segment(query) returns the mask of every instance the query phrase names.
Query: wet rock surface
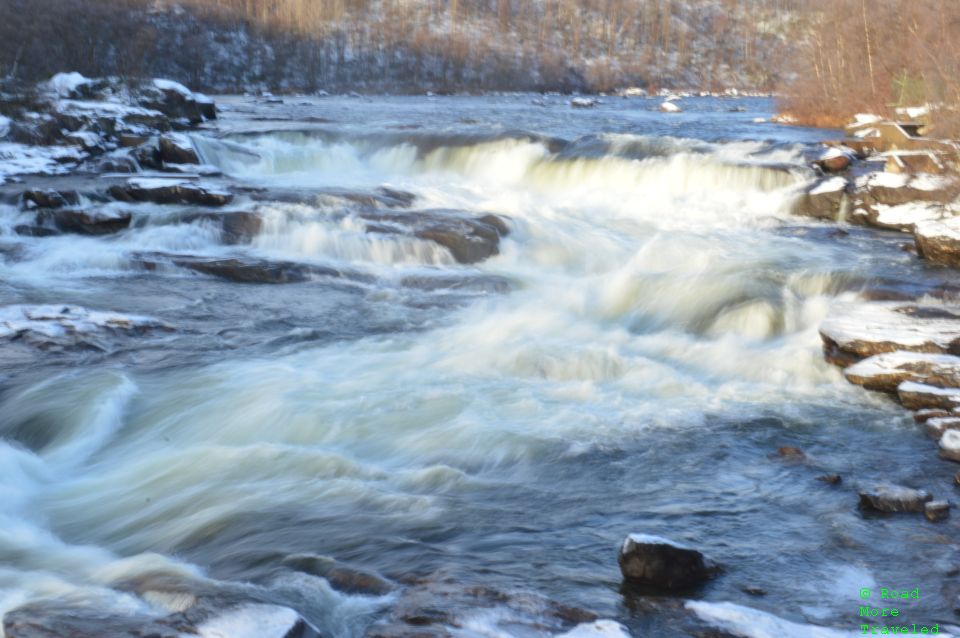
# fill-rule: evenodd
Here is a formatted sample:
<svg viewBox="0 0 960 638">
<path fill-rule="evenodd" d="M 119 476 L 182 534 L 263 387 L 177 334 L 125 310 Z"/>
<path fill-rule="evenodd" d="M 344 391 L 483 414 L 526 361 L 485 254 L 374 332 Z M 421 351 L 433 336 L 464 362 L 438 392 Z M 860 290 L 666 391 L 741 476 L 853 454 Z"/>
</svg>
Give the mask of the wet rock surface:
<svg viewBox="0 0 960 638">
<path fill-rule="evenodd" d="M 116 185 L 109 188 L 108 192 L 115 199 L 126 202 L 148 202 L 158 204 L 189 204 L 202 206 L 219 207 L 231 203 L 234 197 L 230 192 L 214 186 L 203 185 L 187 180 L 168 178 L 132 178 L 122 185 Z"/>
<path fill-rule="evenodd" d="M 376 233 L 403 233 L 434 242 L 448 249 L 456 261 L 463 264 L 470 264 L 482 261 L 498 254 L 501 237 L 510 233 L 505 219 L 495 215 L 469 216 L 458 211 L 442 210 L 397 213 L 385 211 L 361 211 L 357 216 L 368 222 L 366 231 Z"/>
<path fill-rule="evenodd" d="M 243 256 L 228 258 L 159 253 L 137 253 L 131 255 L 131 261 L 146 270 L 156 270 L 165 266 L 173 266 L 241 283 L 282 284 L 305 282 L 323 278 L 341 279 L 356 282 L 371 282 L 373 277 L 360 273 L 323 265 L 283 261 L 275 261 Z"/>
</svg>

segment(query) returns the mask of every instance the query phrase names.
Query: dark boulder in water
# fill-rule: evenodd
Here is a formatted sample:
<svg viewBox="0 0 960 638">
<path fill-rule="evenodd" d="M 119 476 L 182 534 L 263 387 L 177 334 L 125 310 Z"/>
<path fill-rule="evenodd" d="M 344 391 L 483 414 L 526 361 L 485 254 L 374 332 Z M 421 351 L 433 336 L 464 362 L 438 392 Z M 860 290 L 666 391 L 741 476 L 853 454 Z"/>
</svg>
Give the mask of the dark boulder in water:
<svg viewBox="0 0 960 638">
<path fill-rule="evenodd" d="M 52 211 L 45 211 L 38 214 L 38 222 L 41 227 L 52 225 L 61 232 L 89 235 L 101 235 L 112 234 L 127 229 L 130 225 L 133 215 L 127 211 L 118 211 L 106 209 L 83 210 L 75 209 L 59 209 Z"/>
<path fill-rule="evenodd" d="M 226 205 L 233 201 L 233 195 L 226 191 L 212 187 L 200 185 L 185 179 L 159 178 L 134 178 L 128 180 L 125 184 L 112 186 L 108 191 L 111 196 L 119 201 L 134 202 L 149 202 L 159 204 L 184 204 L 217 207 Z"/>
<path fill-rule="evenodd" d="M 167 134 L 160 137 L 158 142 L 160 157 L 164 163 L 180 164 L 200 164 L 200 159 L 189 138 L 183 134 Z"/>
<path fill-rule="evenodd" d="M 663 538 L 642 534 L 630 534 L 621 546 L 618 560 L 625 582 L 655 591 L 669 592 L 689 589 L 701 585 L 716 575 L 718 568 L 706 560 L 703 554 L 696 550 Z"/>
<path fill-rule="evenodd" d="M 248 243 L 261 232 L 263 224 L 263 218 L 255 212 L 243 211 L 220 211 L 215 212 L 198 212 L 186 214 L 178 219 L 183 223 L 208 222 L 220 227 L 221 231 L 221 238 L 224 243 L 230 245 Z"/>
<path fill-rule="evenodd" d="M 327 580 L 332 588 L 345 593 L 379 596 L 387 594 L 394 590 L 394 585 L 377 574 L 347 566 L 329 557 L 312 554 L 297 554 L 286 557 L 281 563 L 284 567 L 297 571 L 321 577 Z"/>
<path fill-rule="evenodd" d="M 147 270 L 156 270 L 164 266 L 178 267 L 240 283 L 255 283 L 280 284 L 304 282 L 324 278 L 330 278 L 356 282 L 365 282 L 373 280 L 369 276 L 359 273 L 322 265 L 283 261 L 275 261 L 245 257 L 234 257 L 224 258 L 156 253 L 138 253 L 131 256 L 132 261 Z"/>
</svg>

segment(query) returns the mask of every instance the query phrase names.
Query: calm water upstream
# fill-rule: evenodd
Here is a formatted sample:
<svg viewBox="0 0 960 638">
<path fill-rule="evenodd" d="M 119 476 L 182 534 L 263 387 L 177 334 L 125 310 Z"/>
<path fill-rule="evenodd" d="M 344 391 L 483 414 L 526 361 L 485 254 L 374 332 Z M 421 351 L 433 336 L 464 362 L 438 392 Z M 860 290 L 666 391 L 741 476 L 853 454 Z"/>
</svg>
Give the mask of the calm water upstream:
<svg viewBox="0 0 960 638">
<path fill-rule="evenodd" d="M 950 495 L 952 473 L 901 407 L 849 384 L 822 357 L 817 326 L 836 300 L 851 299 L 878 280 L 902 283 L 943 276 L 924 271 L 897 235 L 831 226 L 789 216 L 789 201 L 808 179 L 803 152 L 828 133 L 753 122 L 773 112 L 769 99 L 686 99 L 681 115 L 661 115 L 654 100 L 608 98 L 593 110 L 574 110 L 559 96 L 298 99 L 270 105 L 248 98 L 222 98 L 218 127 L 194 137 L 205 159 L 238 183 L 266 191 L 333 187 L 351 192 L 387 187 L 417 195 L 413 208 L 497 213 L 508 218 L 512 231 L 494 258 L 466 267 L 434 243 L 395 235 L 371 235 L 336 211 L 343 204 L 258 202 L 265 226 L 249 246 L 224 246 L 204 224 L 167 223 L 149 204 L 138 205 L 136 227 L 112 237 L 17 237 L 0 214 L 0 238 L 10 249 L 0 264 L 0 303 L 70 304 L 161 318 L 177 330 L 111 343 L 101 351 L 46 351 L 15 343 L 0 346 L 0 613 L 29 601 L 63 599 L 109 611 L 139 605 L 116 584 L 152 570 L 186 571 L 267 588 L 331 635 L 357 638 L 391 600 L 335 594 L 284 574 L 279 565 L 288 554 L 319 553 L 396 579 L 448 569 L 466 581 L 533 591 L 620 621 L 637 636 L 672 637 L 670 626 L 637 612 L 621 592 L 615 550 L 628 532 L 647 532 L 695 545 L 727 568 L 699 597 L 756 607 L 793 620 L 854 630 L 859 587 L 921 587 L 925 596 L 911 614 L 918 621 L 951 620 L 956 523 L 934 526 L 919 517 L 864 518 L 857 510 L 856 483 L 879 478 Z M 128 256 L 142 251 L 258 257 L 348 267 L 371 276 L 358 286 L 321 281 L 280 285 L 236 284 L 177 270 L 145 273 Z M 504 277 L 511 290 L 409 288 L 399 281 L 440 271 L 453 277 Z M 803 447 L 812 464 L 787 463 L 774 454 L 783 444 Z M 839 489 L 814 480 L 828 471 L 844 475 Z M 747 585 L 767 591 L 761 599 L 742 592 Z"/>
</svg>

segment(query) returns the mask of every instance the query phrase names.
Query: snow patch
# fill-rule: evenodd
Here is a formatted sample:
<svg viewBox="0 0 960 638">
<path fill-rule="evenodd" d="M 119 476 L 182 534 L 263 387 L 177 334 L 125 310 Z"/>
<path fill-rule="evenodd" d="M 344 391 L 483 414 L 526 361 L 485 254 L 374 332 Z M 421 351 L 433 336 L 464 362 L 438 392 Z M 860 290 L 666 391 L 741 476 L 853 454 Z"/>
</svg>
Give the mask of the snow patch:
<svg viewBox="0 0 960 638">
<path fill-rule="evenodd" d="M 660 106 L 660 110 L 664 112 L 672 113 L 676 113 L 681 112 L 681 108 L 672 102 L 670 101 L 664 101 Z"/>
<path fill-rule="evenodd" d="M 932 349 L 947 352 L 952 342 L 960 337 L 960 307 L 934 306 L 919 307 L 913 304 L 898 302 L 836 303 L 831 314 L 821 323 L 820 332 L 844 350 L 854 352 L 863 351 L 862 344 L 868 345 L 866 354 L 876 354 L 880 351 L 903 350 L 928 351 Z M 931 315 L 921 311 L 934 311 Z"/>
<path fill-rule="evenodd" d="M 884 120 L 880 116 L 873 114 L 862 113 L 854 115 L 854 123 L 858 125 L 863 125 L 879 123 Z"/>
<path fill-rule="evenodd" d="M 152 81 L 155 87 L 163 91 L 170 91 L 178 93 L 186 98 L 191 98 L 195 95 L 187 87 L 180 83 L 170 80 L 157 78 Z"/>
<path fill-rule="evenodd" d="M 631 638 L 625 627 L 615 621 L 609 620 L 599 620 L 594 622 L 580 624 L 570 631 L 557 635 L 556 638 Z"/>
<path fill-rule="evenodd" d="M 201 638 L 285 638 L 301 620 L 299 614 L 290 608 L 273 605 L 248 605 L 230 611 L 205 622 L 197 628 L 197 635 Z"/>
<path fill-rule="evenodd" d="M 926 238 L 938 238 L 956 241 L 960 241 L 960 217 L 950 217 L 950 218 L 918 222 L 915 227 L 915 233 Z"/>
<path fill-rule="evenodd" d="M 942 219 L 944 213 L 941 207 L 935 204 L 911 203 L 895 206 L 879 204 L 874 206 L 877 213 L 876 221 L 878 225 L 908 229 L 922 222 Z"/>
<path fill-rule="evenodd" d="M 90 310 L 79 306 L 53 305 L 12 305 L 0 308 L 0 338 L 14 338 L 30 333 L 44 337 L 55 338 L 76 335 L 91 334 L 104 329 L 129 331 L 148 328 L 171 329 L 168 324 L 149 317 Z"/>
<path fill-rule="evenodd" d="M 665 545 L 681 549 L 693 549 L 688 546 L 660 536 L 638 533 L 631 533 L 624 541 L 620 552 L 626 551 L 628 546 L 632 543 L 638 545 Z"/>
<path fill-rule="evenodd" d="M 842 177 L 832 177 L 821 182 L 808 193 L 814 195 L 843 191 L 847 185 L 846 179 Z"/>
<path fill-rule="evenodd" d="M 67 98 L 74 94 L 79 87 L 94 81 L 77 72 L 70 72 L 68 73 L 59 73 L 53 76 L 47 83 L 47 87 L 54 93 L 63 98 Z"/>
</svg>

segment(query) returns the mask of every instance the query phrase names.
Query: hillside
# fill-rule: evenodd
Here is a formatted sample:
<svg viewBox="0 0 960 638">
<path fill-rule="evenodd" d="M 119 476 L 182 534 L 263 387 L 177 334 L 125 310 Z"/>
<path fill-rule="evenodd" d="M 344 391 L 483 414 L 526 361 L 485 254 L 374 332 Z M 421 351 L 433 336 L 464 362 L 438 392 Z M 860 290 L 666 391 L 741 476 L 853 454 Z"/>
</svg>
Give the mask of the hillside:
<svg viewBox="0 0 960 638">
<path fill-rule="evenodd" d="M 292 91 L 407 91 L 518 90 L 605 91 L 624 86 L 712 89 L 731 87 L 767 90 L 778 84 L 790 42 L 797 0 L 437 0 L 185 0 L 179 3 L 142 0 L 0 0 L 0 14 L 10 18 L 0 22 L 0 74 L 33 81 L 69 68 L 90 75 L 158 75 L 172 77 L 209 92 L 259 88 Z"/>
</svg>

